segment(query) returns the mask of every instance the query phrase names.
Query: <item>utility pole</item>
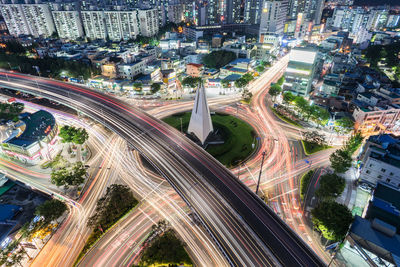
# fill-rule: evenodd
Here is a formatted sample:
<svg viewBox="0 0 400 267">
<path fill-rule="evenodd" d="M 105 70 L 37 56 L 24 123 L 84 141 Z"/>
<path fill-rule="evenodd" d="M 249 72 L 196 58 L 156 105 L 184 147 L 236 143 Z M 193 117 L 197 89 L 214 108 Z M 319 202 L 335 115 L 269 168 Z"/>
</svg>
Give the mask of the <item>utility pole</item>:
<svg viewBox="0 0 400 267">
<path fill-rule="evenodd" d="M 181 131 L 183 134 L 183 126 L 182 121 L 182 117 L 180 117 Z"/>
<path fill-rule="evenodd" d="M 257 196 L 258 194 L 259 187 L 262 171 L 262 169 L 263 165 L 266 152 L 264 151 L 262 154 L 262 160 L 260 169 L 257 185 L 256 190 L 255 194 L 256 193 Z"/>
</svg>

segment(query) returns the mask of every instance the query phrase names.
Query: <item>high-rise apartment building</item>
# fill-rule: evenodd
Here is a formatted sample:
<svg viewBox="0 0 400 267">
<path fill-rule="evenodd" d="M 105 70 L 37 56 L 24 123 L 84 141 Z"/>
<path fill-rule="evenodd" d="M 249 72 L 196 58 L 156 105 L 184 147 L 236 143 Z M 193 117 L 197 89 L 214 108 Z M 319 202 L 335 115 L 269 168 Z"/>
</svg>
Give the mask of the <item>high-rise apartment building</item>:
<svg viewBox="0 0 400 267">
<path fill-rule="evenodd" d="M 158 17 L 158 13 L 157 9 L 142 9 L 138 10 L 138 17 L 140 33 L 141 35 L 150 37 L 155 35 L 158 33 L 159 29 Z"/>
<path fill-rule="evenodd" d="M 288 4 L 288 0 L 277 1 L 279 0 L 265 0 L 263 4 L 262 9 L 260 24 L 260 35 L 265 33 L 276 34 L 283 34 L 284 26 L 286 19 L 286 15 Z"/>
<path fill-rule="evenodd" d="M 22 9 L 22 6 L 17 4 L 1 4 L 0 6 L 1 14 L 3 17 L 7 26 L 8 30 L 11 35 L 17 36 L 23 34 L 30 34 L 30 29 L 27 22 Z"/>
<path fill-rule="evenodd" d="M 23 34 L 32 35 L 36 37 L 42 36 L 47 37 L 52 35 L 55 31 L 55 27 L 50 9 L 47 4 L 1 4 L 0 7 L 1 13 L 4 19 L 9 30 L 10 34 L 17 36 Z"/>
<path fill-rule="evenodd" d="M 62 38 L 71 39 L 73 40 L 81 37 L 84 35 L 83 28 L 80 17 L 78 11 L 52 11 L 52 13 L 54 21 L 57 31 L 59 37 Z"/>
<path fill-rule="evenodd" d="M 86 36 L 87 37 L 93 40 L 98 39 L 105 39 L 107 35 L 106 34 L 106 28 L 105 23 L 104 12 L 102 11 L 81 11 L 81 16 Z"/>
<path fill-rule="evenodd" d="M 134 11 L 104 11 L 105 23 L 109 39 L 115 41 L 124 40 L 135 39 L 139 32 L 137 20 L 137 13 L 134 9 Z"/>
<path fill-rule="evenodd" d="M 226 3 L 226 23 L 232 24 L 233 23 L 240 23 L 241 21 L 241 0 L 227 0 Z"/>
<path fill-rule="evenodd" d="M 304 13 L 305 9 L 306 0 L 290 0 L 289 2 L 287 15 L 289 19 L 297 19 L 298 14 L 300 13 Z"/>
<path fill-rule="evenodd" d="M 168 17 L 168 21 L 172 22 L 177 24 L 183 21 L 184 21 L 184 6 L 181 4 L 172 4 L 168 5 L 168 9 L 167 13 Z"/>
<path fill-rule="evenodd" d="M 244 12 L 244 21 L 247 23 L 254 24 L 258 24 L 260 23 L 262 8 L 263 1 L 261 0 L 247 0 L 245 1 Z"/>
<path fill-rule="evenodd" d="M 306 20 L 310 21 L 317 25 L 320 24 L 322 13 L 324 6 L 325 0 L 306 0 L 304 11 L 306 15 Z"/>
</svg>

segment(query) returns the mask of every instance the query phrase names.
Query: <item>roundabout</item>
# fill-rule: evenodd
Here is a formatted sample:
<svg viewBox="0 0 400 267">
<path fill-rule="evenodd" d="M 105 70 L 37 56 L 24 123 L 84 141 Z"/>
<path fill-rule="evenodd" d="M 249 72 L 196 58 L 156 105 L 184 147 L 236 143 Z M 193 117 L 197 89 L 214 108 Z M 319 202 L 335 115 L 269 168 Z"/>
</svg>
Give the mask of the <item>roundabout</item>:
<svg viewBox="0 0 400 267">
<path fill-rule="evenodd" d="M 235 166 L 247 159 L 257 150 L 257 137 L 256 132 L 249 124 L 234 116 L 223 113 L 216 113 L 211 116 L 213 127 L 218 139 L 222 141 L 217 143 L 211 142 L 205 146 L 205 150 L 209 153 L 221 163 L 227 167 L 230 168 Z M 178 113 L 162 119 L 165 122 L 176 129 L 185 133 L 187 133 L 191 112 L 186 112 L 182 113 Z"/>
</svg>

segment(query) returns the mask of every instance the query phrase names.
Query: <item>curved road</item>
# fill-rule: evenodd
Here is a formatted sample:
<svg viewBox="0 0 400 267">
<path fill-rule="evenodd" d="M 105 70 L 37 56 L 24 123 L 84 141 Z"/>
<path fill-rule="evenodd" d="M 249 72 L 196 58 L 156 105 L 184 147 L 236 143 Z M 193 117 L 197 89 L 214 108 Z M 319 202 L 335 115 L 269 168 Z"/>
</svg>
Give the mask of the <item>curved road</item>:
<svg viewBox="0 0 400 267">
<path fill-rule="evenodd" d="M 226 256 L 231 265 L 240 266 L 323 266 L 321 259 L 271 210 L 252 192 L 228 170 L 202 149 L 172 128 L 140 110 L 130 106 L 110 96 L 81 87 L 52 80 L 12 73 L 0 72 L 0 85 L 6 87 L 23 91 L 45 97 L 72 107 L 99 121 L 125 139 L 153 164 L 156 169 L 161 173 L 188 204 L 199 216 L 202 222 Z"/>
</svg>

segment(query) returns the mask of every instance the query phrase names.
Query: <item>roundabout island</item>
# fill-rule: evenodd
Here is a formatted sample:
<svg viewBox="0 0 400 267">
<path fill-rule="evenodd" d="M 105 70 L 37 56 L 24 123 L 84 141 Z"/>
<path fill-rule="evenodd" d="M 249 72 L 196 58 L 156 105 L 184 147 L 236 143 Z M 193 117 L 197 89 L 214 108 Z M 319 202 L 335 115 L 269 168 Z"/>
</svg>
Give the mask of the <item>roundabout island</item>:
<svg viewBox="0 0 400 267">
<path fill-rule="evenodd" d="M 248 158 L 253 154 L 257 147 L 257 143 L 256 132 L 249 124 L 234 116 L 222 113 L 216 113 L 211 115 L 212 124 L 214 128 L 214 132 L 209 135 L 214 135 L 215 139 L 207 143 L 204 147 L 206 151 L 218 160 L 222 164 L 229 168 L 234 167 Z M 163 119 L 162 120 L 171 126 L 184 133 L 187 133 L 191 116 L 191 112 L 185 112 L 172 115 Z"/>
</svg>

